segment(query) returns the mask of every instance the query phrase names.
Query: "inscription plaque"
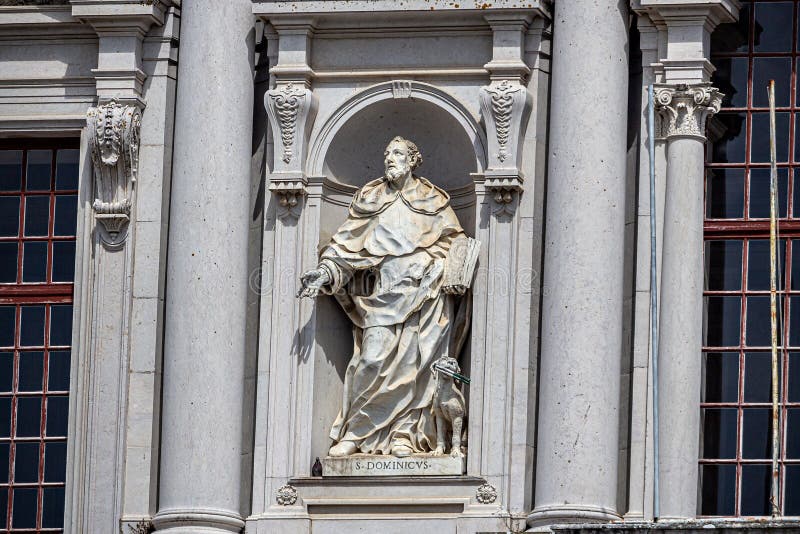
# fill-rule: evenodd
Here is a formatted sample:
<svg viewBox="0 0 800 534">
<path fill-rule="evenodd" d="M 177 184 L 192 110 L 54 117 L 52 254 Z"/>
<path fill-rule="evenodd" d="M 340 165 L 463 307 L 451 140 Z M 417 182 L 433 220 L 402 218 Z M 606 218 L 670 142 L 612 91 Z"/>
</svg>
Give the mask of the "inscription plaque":
<svg viewBox="0 0 800 534">
<path fill-rule="evenodd" d="M 391 456 L 357 455 L 342 457 L 326 457 L 323 461 L 323 476 L 327 477 L 340 476 L 411 476 L 444 475 L 462 475 L 465 471 L 465 458 L 461 457 L 422 455 L 418 455 L 402 458 Z"/>
</svg>

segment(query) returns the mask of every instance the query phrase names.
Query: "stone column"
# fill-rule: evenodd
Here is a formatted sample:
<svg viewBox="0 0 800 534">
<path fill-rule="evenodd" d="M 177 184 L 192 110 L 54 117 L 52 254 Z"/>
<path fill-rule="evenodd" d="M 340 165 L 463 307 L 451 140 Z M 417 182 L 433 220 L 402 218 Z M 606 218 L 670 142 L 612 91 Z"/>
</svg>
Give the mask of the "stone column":
<svg viewBox="0 0 800 534">
<path fill-rule="evenodd" d="M 535 506 L 527 521 L 532 526 L 574 521 L 606 521 L 620 518 L 617 507 L 619 402 L 622 328 L 628 65 L 628 23 L 627 1 L 597 2 L 590 0 L 555 2 L 553 42 L 549 154 L 543 284 L 542 330 Z M 591 139 L 591 143 L 579 143 L 577 139 Z"/>
<path fill-rule="evenodd" d="M 202 533 L 239 532 L 244 525 L 241 515 L 243 399 L 245 352 L 246 308 L 248 285 L 248 231 L 251 212 L 250 187 L 253 98 L 253 57 L 254 21 L 250 0 L 230 0 L 223 2 L 184 2 L 182 13 L 168 253 L 164 358 L 163 404 L 159 510 L 153 521 L 159 533 Z"/>
<path fill-rule="evenodd" d="M 661 287 L 659 347 L 659 431 L 660 453 L 659 469 L 660 481 L 660 519 L 690 518 L 696 516 L 700 425 L 701 359 L 703 312 L 703 189 L 705 126 L 706 118 L 720 109 L 721 97 L 717 90 L 707 84 L 659 86 L 656 93 L 656 102 L 662 117 L 662 134 L 667 138 L 667 164 Z"/>
</svg>

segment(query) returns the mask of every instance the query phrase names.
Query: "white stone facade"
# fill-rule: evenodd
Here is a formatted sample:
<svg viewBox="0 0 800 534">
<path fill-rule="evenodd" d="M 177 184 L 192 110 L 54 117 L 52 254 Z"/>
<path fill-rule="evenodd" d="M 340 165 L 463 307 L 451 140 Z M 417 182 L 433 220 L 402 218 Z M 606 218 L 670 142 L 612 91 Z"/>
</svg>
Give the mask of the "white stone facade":
<svg viewBox="0 0 800 534">
<path fill-rule="evenodd" d="M 0 137 L 81 137 L 81 164 L 65 532 L 270 533 L 420 532 L 457 533 L 547 531 L 552 525 L 617 522 L 632 530 L 653 529 L 654 472 L 659 468 L 661 517 L 692 531 L 698 511 L 703 260 L 704 121 L 719 110 L 719 92 L 711 86 L 709 35 L 718 24 L 737 20 L 737 0 L 501 0 L 489 2 L 434 0 L 75 0 L 0 7 Z M 300 275 L 317 264 L 318 252 L 345 219 L 353 192 L 383 172 L 380 153 L 395 134 L 415 140 L 427 161 L 420 171 L 447 192 L 465 232 L 482 243 L 473 290 L 471 331 L 459 365 L 471 379 L 467 394 L 465 475 L 314 476 L 315 459 L 326 456 L 353 341 L 349 324 L 333 298 L 297 299 Z M 656 84 L 660 131 L 656 143 L 660 325 L 660 465 L 653 465 L 653 412 L 649 313 L 650 283 L 647 85 Z M 642 79 L 630 75 L 633 52 L 641 55 Z M 635 18 L 640 50 L 631 51 L 630 27 Z"/>
</svg>

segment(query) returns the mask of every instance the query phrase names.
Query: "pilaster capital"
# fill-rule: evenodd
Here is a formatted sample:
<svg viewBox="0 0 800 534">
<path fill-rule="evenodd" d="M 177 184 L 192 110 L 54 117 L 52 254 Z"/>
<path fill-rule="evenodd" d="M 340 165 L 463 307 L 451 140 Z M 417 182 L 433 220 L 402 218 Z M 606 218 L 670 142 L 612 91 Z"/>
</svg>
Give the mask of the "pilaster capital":
<svg viewBox="0 0 800 534">
<path fill-rule="evenodd" d="M 526 80 L 531 73 L 531 69 L 525 62 L 525 47 L 526 33 L 532 21 L 532 15 L 524 13 L 489 13 L 483 17 L 492 29 L 493 39 L 493 53 L 492 60 L 483 67 L 489 71 L 492 80 L 510 79 L 522 82 Z"/>
<path fill-rule="evenodd" d="M 175 0 L 154 0 L 146 2 L 139 0 L 71 0 L 73 17 L 92 26 L 99 38 L 97 68 L 92 69 L 96 80 L 97 94 L 101 102 L 115 98 L 119 101 L 143 106 L 141 97 L 146 76 L 142 67 L 142 41 L 152 26 L 164 24 L 166 12 Z"/>
<path fill-rule="evenodd" d="M 94 182 L 95 198 L 92 205 L 96 219 L 106 231 L 112 244 L 118 243 L 118 237 L 129 222 L 132 200 L 132 190 L 137 174 L 141 110 L 138 106 L 122 104 L 113 99 L 104 104 L 89 108 L 86 127 L 94 170 Z"/>
<path fill-rule="evenodd" d="M 723 95 L 714 87 L 707 83 L 690 85 L 682 84 L 655 86 L 655 104 L 662 119 L 661 128 L 663 137 L 693 137 L 705 142 L 705 130 L 707 119 L 720 110 Z"/>
<path fill-rule="evenodd" d="M 631 0 L 632 9 L 642 16 L 646 16 L 657 27 L 666 33 L 665 50 L 659 51 L 658 64 L 662 69 L 665 83 L 692 83 L 707 82 L 714 70 L 710 57 L 710 35 L 719 24 L 736 21 L 741 4 L 736 0 Z"/>
<path fill-rule="evenodd" d="M 310 57 L 311 43 L 315 29 L 316 20 L 311 17 L 288 17 L 274 16 L 269 18 L 269 22 L 276 33 L 278 37 L 276 56 L 277 61 L 269 72 L 280 82 L 286 83 L 291 82 L 309 87 L 314 76 L 314 72 L 310 65 Z"/>
</svg>

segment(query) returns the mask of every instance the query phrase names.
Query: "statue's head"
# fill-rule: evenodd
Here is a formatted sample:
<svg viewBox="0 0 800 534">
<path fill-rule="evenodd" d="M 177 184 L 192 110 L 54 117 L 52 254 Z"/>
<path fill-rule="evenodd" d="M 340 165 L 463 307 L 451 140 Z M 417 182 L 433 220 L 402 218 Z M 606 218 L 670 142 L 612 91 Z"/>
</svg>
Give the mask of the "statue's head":
<svg viewBox="0 0 800 534">
<path fill-rule="evenodd" d="M 385 170 L 386 176 L 392 183 L 396 184 L 401 182 L 406 178 L 418 167 L 422 164 L 422 157 L 418 148 L 413 142 L 397 135 L 390 142 L 386 148 L 384 155 Z"/>
</svg>

